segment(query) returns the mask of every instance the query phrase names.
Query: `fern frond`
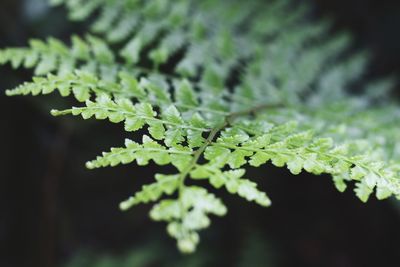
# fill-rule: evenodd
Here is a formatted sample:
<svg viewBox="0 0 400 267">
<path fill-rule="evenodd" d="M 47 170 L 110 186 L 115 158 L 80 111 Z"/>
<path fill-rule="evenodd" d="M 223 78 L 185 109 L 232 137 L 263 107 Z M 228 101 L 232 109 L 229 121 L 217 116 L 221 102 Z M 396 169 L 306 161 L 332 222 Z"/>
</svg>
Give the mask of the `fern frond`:
<svg viewBox="0 0 400 267">
<path fill-rule="evenodd" d="M 52 114 L 56 116 L 70 114 L 75 116 L 80 115 L 86 120 L 94 116 L 97 119 L 107 119 L 111 122 L 115 123 L 124 122 L 126 131 L 137 131 L 147 124 L 150 135 L 157 140 L 163 140 L 167 146 L 172 147 L 185 141 L 184 137 L 188 135 L 188 131 L 201 133 L 210 131 L 208 128 L 200 128 L 193 119 L 186 124 L 185 123 L 176 107 L 172 105 L 163 111 L 158 115 L 151 104 L 145 102 L 134 104 L 129 99 L 118 99 L 115 101 L 103 93 L 97 97 L 95 102 L 86 99 L 86 107 L 75 107 L 71 109 L 60 111 L 56 110 L 52 110 Z M 198 140 L 188 140 L 190 145 L 193 142 L 198 142 Z"/>
<path fill-rule="evenodd" d="M 135 205 L 142 203 L 147 203 L 151 201 L 155 201 L 159 200 L 163 193 L 164 194 L 171 195 L 178 189 L 179 185 L 179 175 L 168 175 L 156 174 L 155 178 L 156 182 L 149 185 L 142 186 L 142 190 L 136 193 L 135 196 L 131 197 L 125 201 L 120 203 L 120 210 L 126 210 L 130 208 Z"/>
<path fill-rule="evenodd" d="M 400 136 L 398 132 L 400 109 L 397 104 L 381 97 L 393 85 L 392 78 L 368 86 L 364 95 L 356 96 L 348 92 L 352 83 L 359 80 L 368 62 L 367 51 L 349 56 L 351 37 L 347 34 L 327 35 L 330 25 L 327 21 L 309 23 L 306 19 L 309 9 L 307 5 L 296 5 L 291 0 L 245 2 L 240 0 L 227 1 L 107 0 L 51 0 L 54 5 L 64 4 L 73 20 L 93 20 L 88 34 L 84 38 L 73 36 L 70 46 L 50 37 L 47 41 L 32 40 L 29 48 L 7 48 L 0 51 L 0 64 L 10 63 L 14 68 L 23 67 L 34 70 L 35 77 L 12 90 L 7 90 L 7 95 L 47 94 L 57 91 L 64 97 L 72 94 L 83 105 L 60 111 L 52 110 L 52 115 L 71 115 L 123 123 L 125 132 L 136 132 L 141 130 L 142 142 L 126 139 L 124 147 L 114 148 L 86 164 L 89 169 L 127 164 L 147 165 L 151 160 L 157 165 L 173 165 L 178 172 L 174 174 L 157 174 L 153 183 L 143 186 L 141 190 L 120 204 L 120 208 L 126 210 L 137 204 L 155 202 L 150 214 L 153 220 L 167 222 L 167 232 L 177 240 L 177 245 L 182 252 L 193 252 L 199 242 L 199 231 L 210 225 L 209 215 L 222 216 L 228 211 L 223 202 L 200 185 L 203 181 L 218 189 L 224 188 L 229 192 L 262 206 L 269 206 L 271 202 L 267 195 L 251 180 L 244 178 L 246 166 L 258 167 L 268 164 L 286 168 L 294 175 L 306 172 L 317 175 L 330 174 L 338 191 L 344 191 L 349 184 L 355 183 L 355 194 L 365 203 L 373 192 L 379 200 L 393 195 L 400 199 Z M 191 185 L 190 180 L 199 180 L 197 186 Z"/>
<path fill-rule="evenodd" d="M 87 168 L 91 169 L 109 166 L 115 166 L 121 164 L 128 164 L 134 161 L 136 161 L 139 166 L 147 165 L 150 159 L 154 160 L 155 163 L 159 165 L 165 165 L 177 160 L 180 161 L 187 161 L 187 158 L 194 154 L 193 153 L 192 149 L 182 146 L 176 146 L 172 148 L 167 148 L 159 144 L 144 134 L 142 145 L 128 139 L 125 140 L 125 147 L 121 148 L 112 148 L 110 152 L 103 152 L 102 156 L 98 156 L 95 160 L 86 163 Z"/>
<path fill-rule="evenodd" d="M 96 74 L 100 74 L 103 79 L 113 81 L 119 71 L 125 70 L 125 67 L 117 64 L 114 54 L 108 45 L 100 39 L 93 36 L 89 35 L 84 39 L 74 35 L 71 39 L 71 47 L 54 38 L 49 38 L 46 42 L 34 39 L 30 41 L 30 46 L 25 48 L 7 48 L 0 51 L 0 64 L 11 63 L 13 68 L 23 67 L 29 69 L 34 69 L 34 75 L 39 76 L 46 75 L 51 73 L 62 76 L 70 73 L 76 70 L 80 70 Z"/>
</svg>

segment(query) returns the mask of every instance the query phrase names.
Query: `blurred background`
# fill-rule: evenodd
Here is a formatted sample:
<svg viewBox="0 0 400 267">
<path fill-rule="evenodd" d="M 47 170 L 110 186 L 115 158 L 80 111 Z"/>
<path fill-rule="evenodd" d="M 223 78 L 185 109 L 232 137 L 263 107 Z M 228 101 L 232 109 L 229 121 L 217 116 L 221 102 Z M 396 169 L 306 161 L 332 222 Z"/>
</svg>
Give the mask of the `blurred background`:
<svg viewBox="0 0 400 267">
<path fill-rule="evenodd" d="M 121 145 L 125 137 L 120 125 L 92 121 L 86 122 L 68 117 L 55 119 L 48 115 L 50 107 L 68 107 L 68 102 L 56 96 L 6 98 L 3 91 L 31 78 L 31 72 L 22 70 L 13 71 L 8 66 L 1 67 L 0 79 L 0 267 L 101 267 L 222 266 L 309 266 L 361 267 L 368 266 L 399 266 L 400 245 L 400 205 L 394 201 L 379 202 L 372 198 L 365 206 L 350 191 L 340 194 L 334 187 L 330 177 L 308 175 L 292 176 L 285 170 L 276 169 L 270 166 L 249 170 L 249 177 L 254 177 L 273 200 L 273 207 L 265 209 L 220 192 L 229 209 L 228 215 L 222 219 L 214 217 L 211 227 L 201 234 L 202 241 L 196 254 L 182 257 L 177 251 L 173 240 L 166 235 L 164 223 L 151 222 L 147 214 L 150 206 L 142 205 L 125 213 L 119 212 L 118 203 L 140 188 L 143 183 L 151 181 L 155 166 L 139 168 L 133 165 L 91 171 L 85 170 L 84 163 L 109 147 Z M 335 23 L 335 31 L 346 30 L 354 34 L 356 47 L 369 49 L 374 57 L 365 79 L 389 75 L 400 76 L 400 0 L 313 0 L 315 16 L 332 18 Z M 73 33 L 84 32 L 82 24 L 67 22 L 64 8 L 49 9 L 45 0 L 0 0 L 0 48 L 25 45 L 29 37 L 43 38 L 51 35 L 65 40 Z"/>
</svg>

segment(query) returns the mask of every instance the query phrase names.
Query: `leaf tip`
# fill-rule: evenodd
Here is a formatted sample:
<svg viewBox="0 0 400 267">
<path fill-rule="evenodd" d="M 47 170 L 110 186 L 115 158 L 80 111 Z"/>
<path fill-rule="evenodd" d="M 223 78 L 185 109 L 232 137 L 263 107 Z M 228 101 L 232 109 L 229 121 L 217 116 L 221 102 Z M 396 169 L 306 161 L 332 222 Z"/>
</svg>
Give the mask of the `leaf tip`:
<svg viewBox="0 0 400 267">
<path fill-rule="evenodd" d="M 87 161 L 85 165 L 87 169 L 91 169 L 90 170 L 95 168 L 95 164 L 93 162 L 89 161 L 88 162 Z"/>
<path fill-rule="evenodd" d="M 61 112 L 59 110 L 53 109 L 50 111 L 50 114 L 53 116 L 57 116 L 61 115 Z"/>
<path fill-rule="evenodd" d="M 132 197 L 131 197 L 125 201 L 121 202 L 119 205 L 119 207 L 121 211 L 125 211 L 129 209 L 132 206 L 134 198 Z"/>
</svg>

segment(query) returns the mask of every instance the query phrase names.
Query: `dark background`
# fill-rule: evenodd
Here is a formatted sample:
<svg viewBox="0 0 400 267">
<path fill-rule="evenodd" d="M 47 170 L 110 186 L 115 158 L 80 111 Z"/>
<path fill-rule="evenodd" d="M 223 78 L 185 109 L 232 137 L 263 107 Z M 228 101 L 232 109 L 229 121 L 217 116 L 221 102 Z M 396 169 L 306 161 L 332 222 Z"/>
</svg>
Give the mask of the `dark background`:
<svg viewBox="0 0 400 267">
<path fill-rule="evenodd" d="M 223 218 L 214 218 L 211 227 L 203 232 L 199 252 L 193 256 L 182 256 L 176 252 L 173 240 L 167 237 L 162 223 L 151 222 L 147 214 L 149 206 L 139 206 L 126 213 L 118 211 L 118 203 L 150 180 L 154 171 L 154 165 L 138 169 L 135 165 L 89 171 L 84 168 L 84 163 L 109 147 L 121 145 L 125 137 L 120 126 L 99 122 L 83 122 L 79 119 L 63 118 L 55 119 L 48 115 L 49 107 L 63 107 L 69 104 L 55 96 L 6 98 L 2 92 L 31 77 L 29 71 L 12 71 L 8 65 L 0 71 L 0 165 L 0 267 L 42 267 L 63 266 L 68 262 L 70 267 L 87 266 L 129 266 L 113 262 L 130 260 L 147 262 L 136 266 L 336 266 L 340 267 L 399 266 L 400 246 L 400 209 L 396 201 L 379 202 L 372 199 L 364 206 L 350 190 L 343 194 L 335 190 L 329 177 L 304 175 L 292 176 L 286 171 L 267 166 L 259 169 L 250 169 L 249 176 L 254 177 L 273 200 L 273 206 L 267 210 L 220 192 L 229 209 L 229 215 Z M 378 0 L 313 0 L 316 15 L 321 17 L 330 16 L 335 22 L 335 30 L 347 30 L 354 33 L 356 46 L 372 50 L 373 60 L 368 70 L 367 79 L 389 74 L 399 77 L 400 67 L 400 1 Z M 63 8 L 48 10 L 41 0 L 0 0 L 0 48 L 7 46 L 25 45 L 28 38 L 52 36 L 67 38 L 71 32 L 83 32 L 81 25 L 67 22 Z"/>
</svg>

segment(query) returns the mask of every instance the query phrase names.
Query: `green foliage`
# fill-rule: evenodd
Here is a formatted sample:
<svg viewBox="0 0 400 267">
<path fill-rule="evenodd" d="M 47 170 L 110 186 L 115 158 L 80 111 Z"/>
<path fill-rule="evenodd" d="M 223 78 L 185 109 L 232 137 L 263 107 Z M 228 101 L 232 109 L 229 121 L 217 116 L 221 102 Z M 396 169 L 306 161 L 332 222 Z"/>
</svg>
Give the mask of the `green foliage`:
<svg viewBox="0 0 400 267">
<path fill-rule="evenodd" d="M 315 174 L 330 174 L 338 190 L 343 192 L 352 180 L 355 184 L 355 194 L 365 203 L 373 192 L 379 200 L 393 195 L 400 199 L 400 136 L 397 125 L 400 119 L 400 110 L 396 104 L 385 98 L 385 94 L 393 83 L 390 79 L 372 82 L 361 96 L 352 95 L 348 89 L 361 77 L 368 59 L 365 53 L 349 56 L 350 38 L 346 33 L 328 37 L 329 22 L 310 22 L 306 19 L 308 10 L 307 4 L 296 5 L 290 1 L 236 1 L 98 0 L 51 0 L 52 5 L 65 4 L 72 20 L 91 20 L 90 33 L 83 37 L 73 36 L 68 44 L 51 37 L 46 41 L 32 40 L 28 48 L 7 48 L 0 51 L 0 64 L 10 63 L 14 68 L 24 67 L 35 71 L 33 80 L 7 91 L 7 95 L 47 94 L 58 91 L 63 98 L 71 94 L 82 104 L 67 110 L 52 110 L 54 116 L 69 114 L 124 124 L 125 132 L 136 132 L 141 130 L 142 142 L 126 139 L 124 147 L 112 149 L 86 164 L 89 169 L 127 164 L 147 165 L 151 159 L 156 165 L 173 165 L 176 169 L 176 174 L 156 174 L 155 181 L 120 204 L 122 211 L 141 203 L 156 202 L 149 214 L 153 220 L 167 222 L 167 232 L 176 240 L 181 252 L 189 253 L 194 251 L 199 241 L 198 231 L 210 225 L 210 215 L 222 216 L 228 211 L 221 200 L 200 185 L 194 186 L 190 181 L 207 182 L 216 189 L 225 188 L 228 192 L 263 206 L 270 206 L 271 200 L 251 180 L 244 178 L 246 166 L 258 167 L 271 163 L 278 167 L 285 167 L 294 175 L 304 172 Z"/>
</svg>

